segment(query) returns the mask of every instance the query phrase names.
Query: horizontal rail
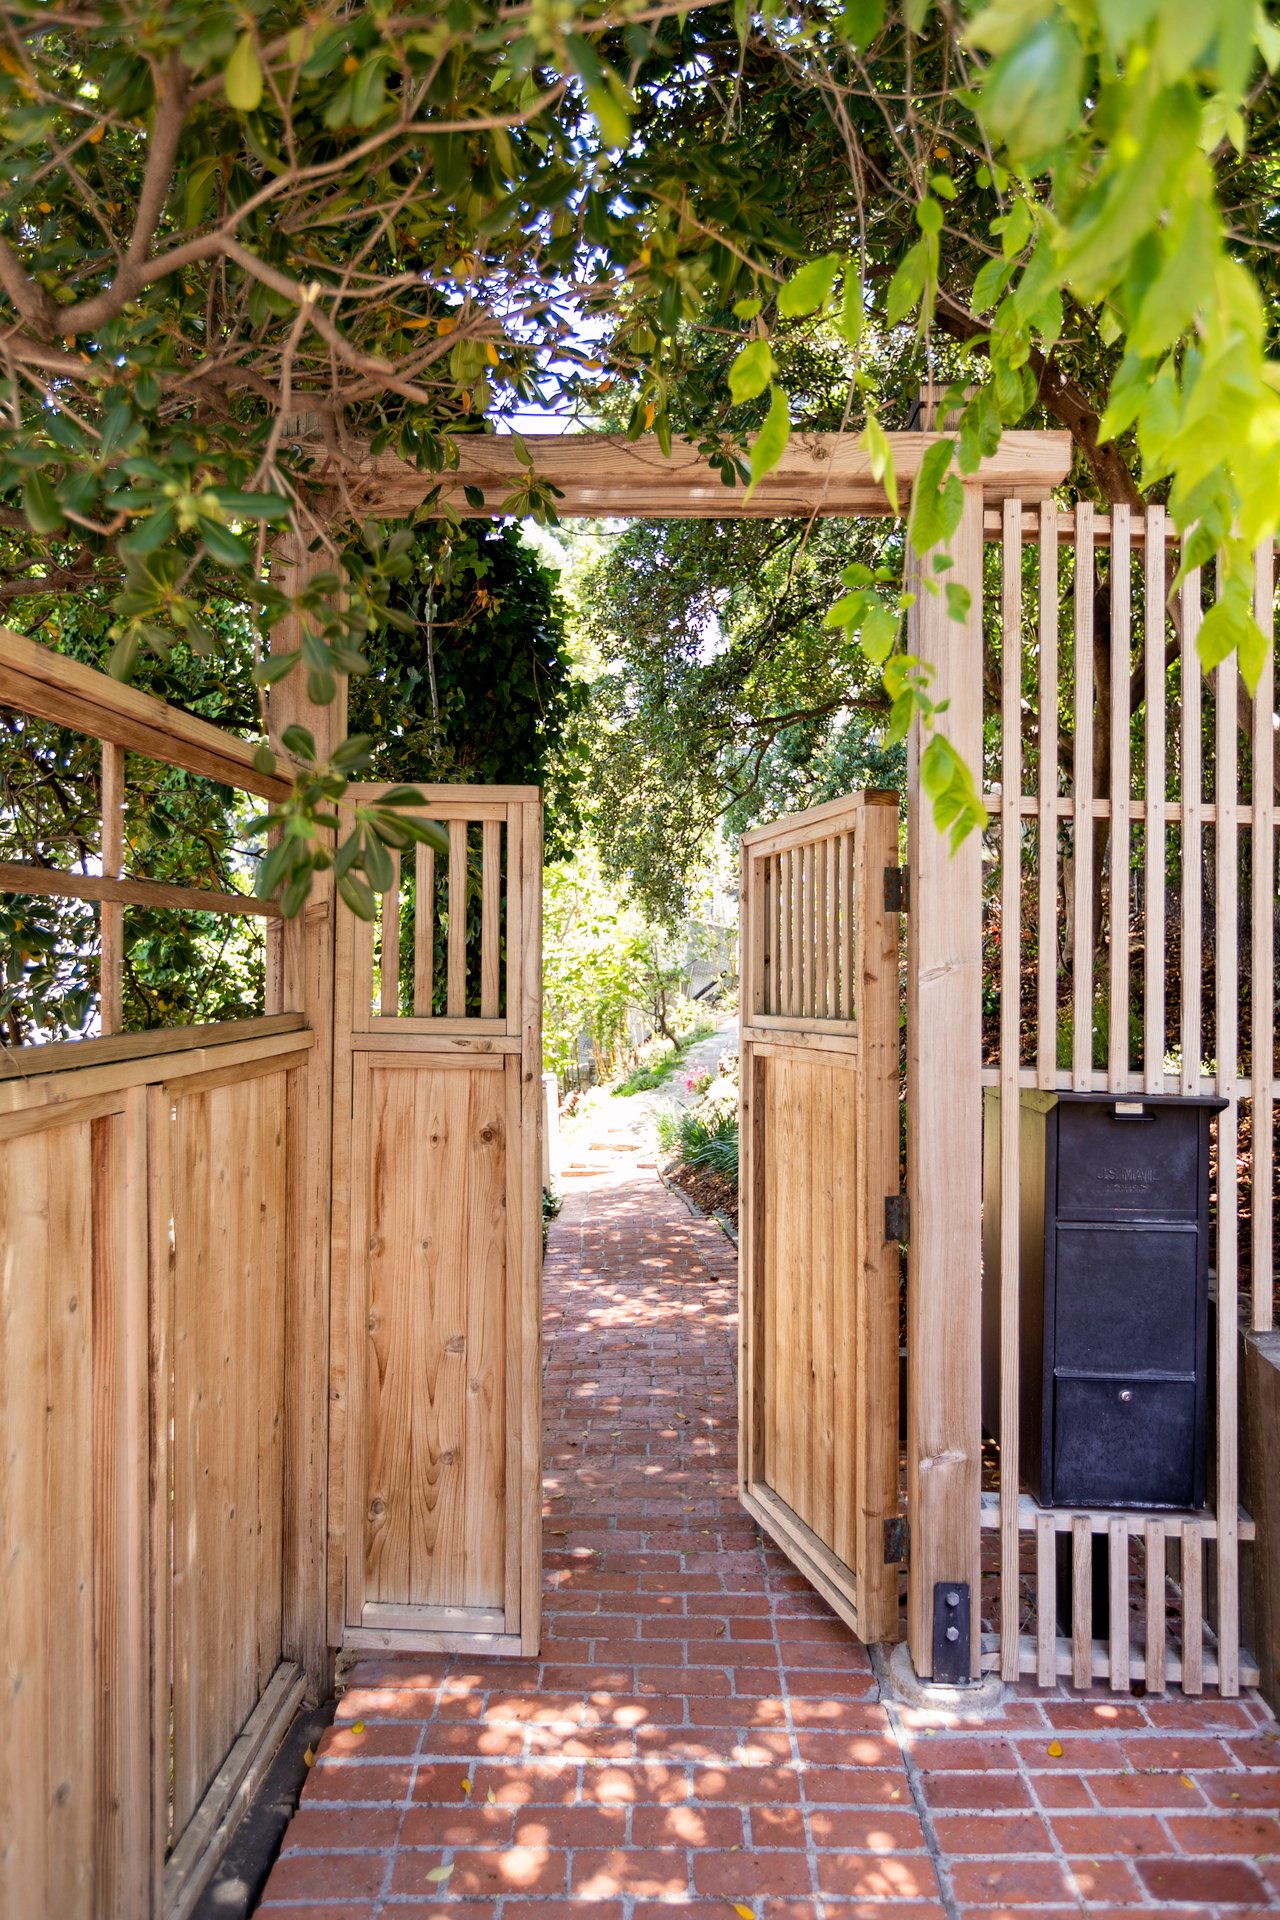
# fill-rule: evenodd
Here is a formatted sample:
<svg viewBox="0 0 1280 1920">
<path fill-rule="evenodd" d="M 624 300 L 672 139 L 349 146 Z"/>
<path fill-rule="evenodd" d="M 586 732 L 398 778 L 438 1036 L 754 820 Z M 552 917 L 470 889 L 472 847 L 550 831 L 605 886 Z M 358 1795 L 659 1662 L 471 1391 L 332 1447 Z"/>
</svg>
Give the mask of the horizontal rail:
<svg viewBox="0 0 1280 1920">
<path fill-rule="evenodd" d="M 248 1078 L 262 1062 L 298 1063 L 315 1042 L 315 1033 L 304 1026 L 220 1044 L 208 1041 L 209 1028 L 202 1030 L 206 1043 L 179 1052 L 160 1044 L 140 1054 L 89 1065 L 87 1055 L 96 1042 L 83 1042 L 87 1062 L 79 1071 L 46 1073 L 35 1070 L 0 1080 L 0 1115 L 73 1106 L 102 1094 L 123 1093 L 128 1087 L 165 1084 L 209 1073 L 232 1073 L 243 1067 Z M 138 1037 L 167 1042 L 169 1034 Z M 43 1050 L 33 1047 L 32 1056 Z"/>
<path fill-rule="evenodd" d="M 279 774 L 261 772 L 254 764 L 256 744 L 240 739 L 211 722 L 46 647 L 0 625 L 0 704 L 267 799 L 284 799 L 291 791 L 291 780 Z"/>
<path fill-rule="evenodd" d="M 0 862 L 0 892 L 145 906 L 166 910 L 190 910 L 230 916 L 282 917 L 279 903 L 253 896 L 144 880 L 69 873 L 22 862 Z"/>
<path fill-rule="evenodd" d="M 1110 1674 L 1110 1646 L 1105 1640 L 1092 1640 L 1089 1647 L 1090 1670 L 1093 1680 L 1106 1680 Z M 1038 1652 L 1035 1638 L 1020 1634 L 1018 1643 L 1019 1674 L 1032 1675 L 1037 1674 Z M 1056 1636 L 1053 1653 L 1055 1672 L 1068 1678 L 1073 1672 L 1073 1646 L 1070 1640 Z M 1212 1641 L 1206 1632 L 1201 1679 L 1214 1687 L 1219 1684 L 1219 1667 Z M 1132 1642 L 1129 1649 L 1128 1668 L 1130 1680 L 1146 1682 L 1144 1649 L 1140 1643 Z M 1242 1649 L 1239 1664 L 1239 1681 L 1246 1686 L 1257 1686 L 1260 1670 L 1256 1661 Z M 1168 1653 L 1163 1664 L 1163 1679 L 1167 1682 L 1182 1682 L 1182 1661 L 1176 1653 Z M 984 1636 L 982 1663 L 984 1671 L 998 1671 L 1001 1655 L 998 1647 L 986 1646 L 985 1641 L 996 1636 Z"/>
<path fill-rule="evenodd" d="M 1140 1537 L 1149 1519 L 1159 1519 L 1162 1523 L 1180 1528 L 1185 1524 L 1195 1526 L 1205 1540 L 1217 1537 L 1217 1518 L 1211 1510 L 1178 1511 L 1165 1509 L 1119 1511 L 1115 1510 L 1039 1506 L 1030 1495 L 1021 1494 L 1018 1503 L 1018 1528 L 1021 1533 L 1035 1533 L 1040 1517 L 1052 1520 L 1055 1532 L 1070 1534 L 1075 1518 L 1088 1518 L 1092 1534 L 1105 1534 L 1118 1519 L 1128 1531 Z M 981 1525 L 986 1530 L 997 1530 L 1000 1525 L 999 1494 L 987 1491 L 981 1497 Z M 1251 1516 L 1241 1507 L 1238 1519 L 1238 1538 L 1246 1541 L 1256 1538 L 1256 1526 Z"/>
<path fill-rule="evenodd" d="M 143 1058 L 149 1059 L 248 1040 L 259 1040 L 304 1030 L 307 1022 L 300 1011 L 238 1020 L 10 1048 L 0 1046 L 0 1083 L 7 1079 L 22 1079 Z"/>
<path fill-rule="evenodd" d="M 652 435 L 634 441 L 608 434 L 527 434 L 522 437 L 532 467 L 521 464 L 511 436 L 474 434 L 457 441 L 458 465 L 446 473 L 430 473 L 390 452 L 337 457 L 319 441 L 300 439 L 299 449 L 315 457 L 317 478 L 340 478 L 361 511 L 402 516 L 434 498 L 464 516 L 491 517 L 533 475 L 556 488 L 555 508 L 561 516 L 743 519 L 787 517 L 889 515 L 892 509 L 859 433 L 794 433 L 782 459 L 748 500 L 744 486 L 729 486 L 694 441 L 676 438 L 665 456 Z M 1067 432 L 1032 430 L 1005 432 L 997 452 L 982 462 L 975 477 L 988 500 L 1043 498 L 1070 473 L 1071 443 Z M 902 505 L 930 447 L 952 435 L 907 431 L 888 435 Z"/>
</svg>

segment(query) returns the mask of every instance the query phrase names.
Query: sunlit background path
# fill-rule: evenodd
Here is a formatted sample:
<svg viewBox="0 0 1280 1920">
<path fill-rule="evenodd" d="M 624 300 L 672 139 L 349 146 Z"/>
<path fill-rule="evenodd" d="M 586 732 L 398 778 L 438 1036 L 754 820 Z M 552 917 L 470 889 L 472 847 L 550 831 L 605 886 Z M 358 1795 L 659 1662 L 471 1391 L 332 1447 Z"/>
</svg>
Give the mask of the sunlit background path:
<svg viewBox="0 0 1280 1920">
<path fill-rule="evenodd" d="M 537 1663 L 364 1659 L 353 1673 L 268 1886 L 263 1912 L 406 1920 L 654 1920 L 687 1909 L 699 1920 L 842 1920 L 1040 1913 L 1108 1920 L 1139 1911 L 1223 1917 L 1280 1909 L 1280 1744 L 1266 1710 L 1253 1703 L 1019 1697 L 995 1720 L 967 1729 L 882 1704 L 869 1656 L 746 1519 L 735 1502 L 735 1248 L 660 1184 L 639 1139 L 608 1145 L 599 1133 L 574 1148 L 591 1172 L 565 1173 L 566 1205 L 552 1228 L 546 1268 L 546 1631 Z"/>
</svg>

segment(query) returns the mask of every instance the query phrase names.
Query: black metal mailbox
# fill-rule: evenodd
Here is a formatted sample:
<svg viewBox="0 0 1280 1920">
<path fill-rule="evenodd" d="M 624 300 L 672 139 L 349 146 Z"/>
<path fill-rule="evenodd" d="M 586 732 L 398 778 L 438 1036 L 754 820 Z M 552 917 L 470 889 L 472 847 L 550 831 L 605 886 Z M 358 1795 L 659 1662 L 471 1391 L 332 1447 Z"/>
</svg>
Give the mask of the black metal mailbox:
<svg viewBox="0 0 1280 1920">
<path fill-rule="evenodd" d="M 1195 1508 L 1205 1505 L 1209 1358 L 1209 1126 L 1223 1099 L 1024 1092 L 1020 1101 L 1020 1479 L 1043 1505 L 1124 1508 Z M 983 1354 L 984 1420 L 990 1432 L 999 1433 L 1000 1267 L 1000 1094 L 988 1088 L 985 1102 Z"/>
</svg>

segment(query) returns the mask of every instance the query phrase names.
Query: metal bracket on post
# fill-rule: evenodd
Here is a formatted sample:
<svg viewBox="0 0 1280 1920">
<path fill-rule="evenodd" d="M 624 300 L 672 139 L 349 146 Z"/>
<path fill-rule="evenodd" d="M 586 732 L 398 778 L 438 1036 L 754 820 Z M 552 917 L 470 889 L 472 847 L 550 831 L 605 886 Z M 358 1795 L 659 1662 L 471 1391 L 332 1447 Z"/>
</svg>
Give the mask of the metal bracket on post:
<svg viewBox="0 0 1280 1920">
<path fill-rule="evenodd" d="M 966 1582 L 937 1582 L 933 1594 L 933 1670 L 931 1678 L 934 1684 L 967 1685 L 971 1682 L 970 1659 L 971 1636 L 970 1589 Z"/>
<path fill-rule="evenodd" d="M 886 1242 L 907 1243 L 910 1237 L 910 1205 L 907 1195 L 901 1193 L 884 1197 L 884 1238 Z"/>
<path fill-rule="evenodd" d="M 910 1547 L 910 1534 L 909 1523 L 905 1515 L 900 1514 L 884 1519 L 884 1561 L 886 1565 L 903 1565 L 909 1561 Z"/>
<path fill-rule="evenodd" d="M 884 909 L 886 913 L 904 913 L 909 910 L 910 898 L 910 874 L 907 865 L 887 866 L 884 870 Z"/>
</svg>

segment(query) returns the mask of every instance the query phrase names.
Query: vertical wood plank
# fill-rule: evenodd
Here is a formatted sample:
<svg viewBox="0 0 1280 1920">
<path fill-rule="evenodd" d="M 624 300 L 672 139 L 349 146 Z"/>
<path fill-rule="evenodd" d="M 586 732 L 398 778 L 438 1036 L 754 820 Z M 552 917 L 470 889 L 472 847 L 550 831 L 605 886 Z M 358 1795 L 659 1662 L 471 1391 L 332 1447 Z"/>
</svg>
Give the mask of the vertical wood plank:
<svg viewBox="0 0 1280 1920">
<path fill-rule="evenodd" d="M 495 1019 L 499 1016 L 500 994 L 500 904 L 501 874 L 501 821 L 485 819 L 482 829 L 481 1005 L 481 1018 Z"/>
<path fill-rule="evenodd" d="M 146 1090 L 138 1087 L 125 1096 L 125 1112 L 93 1123 L 94 1629 L 97 1652 L 94 1703 L 96 1745 L 94 1877 L 98 1914 L 147 1914 L 150 1897 L 151 1809 L 149 1563 L 147 1532 L 148 1470 Z"/>
<path fill-rule="evenodd" d="M 521 1430 L 516 1484 L 521 1512 L 521 1645 L 526 1657 L 538 1653 L 541 1634 L 542 1562 L 542 1377 L 541 1354 L 542 1300 L 541 1180 L 542 963 L 543 813 L 541 801 L 523 804 L 521 883 L 523 895 L 521 1105 L 521 1128 L 517 1203 L 524 1226 L 519 1273 L 521 1338 L 519 1347 Z"/>
<path fill-rule="evenodd" d="M 413 1012 L 416 1017 L 429 1017 L 433 1014 L 434 974 L 435 892 L 435 850 L 421 842 L 415 848 L 414 988 L 413 997 Z"/>
<path fill-rule="evenodd" d="M 1164 1521 L 1152 1516 L 1145 1523 L 1145 1567 L 1146 1639 L 1144 1661 L 1144 1680 L 1148 1693 L 1164 1692 L 1166 1685 L 1167 1610 L 1166 1605 L 1166 1535 Z"/>
<path fill-rule="evenodd" d="M 332 1143 L 334 1088 L 336 891 L 331 870 L 315 875 L 307 907 L 283 928 L 283 1007 L 304 1011 L 317 1037 L 301 1072 L 299 1122 L 305 1132 L 302 1160 L 304 1186 L 298 1212 L 303 1234 L 294 1252 L 298 1264 L 289 1357 L 298 1419 L 291 1423 L 285 1469 L 285 1540 L 283 1570 L 283 1652 L 304 1666 L 310 1697 L 323 1700 L 330 1690 L 332 1661 L 327 1630 L 329 1413 L 334 1383 L 330 1377 Z M 315 740 L 319 757 L 326 759 L 347 733 L 347 684 L 340 678 L 336 700 L 321 707 L 307 699 L 305 674 L 297 670 L 270 688 L 269 709 L 273 742 L 290 723 L 306 725 Z M 308 552 L 305 540 L 283 533 L 273 548 L 272 583 L 296 594 L 328 563 L 325 554 Z M 302 621 L 291 616 L 272 628 L 272 651 L 296 651 L 303 642 Z"/>
<path fill-rule="evenodd" d="M 1094 1004 L 1093 889 L 1094 685 L 1094 509 L 1089 502 L 1077 505 L 1074 604 L 1073 906 L 1073 1025 L 1072 1086 L 1078 1090 L 1089 1088 L 1092 1077 L 1092 1041 Z"/>
<path fill-rule="evenodd" d="M 1217 1619 L 1219 1694 L 1228 1698 L 1239 1693 L 1239 1646 L 1240 1624 L 1238 1515 L 1239 1499 L 1238 1261 L 1238 1115 L 1239 907 L 1238 662 L 1232 654 L 1214 672 L 1216 826 L 1214 830 L 1215 864 L 1215 1042 L 1218 1094 L 1229 1102 L 1218 1116 L 1217 1314 L 1224 1335 L 1217 1345 Z"/>
<path fill-rule="evenodd" d="M 1056 1556 L 1056 1532 L 1052 1512 L 1041 1511 L 1036 1514 L 1036 1536 L 1037 1684 L 1043 1688 L 1053 1687 L 1057 1682 Z"/>
<path fill-rule="evenodd" d="M 1021 936 L 1022 642 L 1022 582 L 1021 501 L 1015 498 L 1004 502 L 1002 550 L 1001 817 L 1000 1153 L 1001 1157 L 1000 1271 L 1000 1475 L 1001 1598 L 1000 1671 L 1006 1682 L 1016 1682 L 1019 1672 L 1020 1583 L 1019 1493 L 1020 1111 Z"/>
<path fill-rule="evenodd" d="M 102 773 L 101 864 L 104 877 L 124 877 L 125 749 L 112 742 L 102 743 Z M 103 901 L 100 907 L 100 1030 L 104 1036 L 122 1031 L 122 991 L 124 924 L 124 906 L 120 903 Z"/>
<path fill-rule="evenodd" d="M 854 840 L 852 834 L 846 833 L 840 836 L 840 881 L 839 890 L 841 998 L 839 1004 L 840 1018 L 855 1019 L 857 998 L 854 960 L 858 902 L 854 868 Z"/>
<path fill-rule="evenodd" d="M 148 1213 L 157 1230 L 149 1235 L 148 1363 L 149 1403 L 151 1612 L 152 1912 L 162 1912 L 164 1857 L 172 1836 L 171 1771 L 174 1757 L 172 1728 L 174 1635 L 173 1602 L 174 1382 L 174 1264 L 171 1225 L 173 1214 L 173 1102 L 164 1086 L 154 1086 L 147 1091 L 147 1157 Z"/>
<path fill-rule="evenodd" d="M 913 1224 L 909 1250 L 907 1479 L 913 1538 L 908 1594 L 908 1638 L 917 1674 L 932 1673 L 932 1606 L 934 1582 L 952 1579 L 980 1592 L 981 1056 L 981 836 L 971 833 L 954 855 L 936 826 L 920 785 L 921 736 L 917 723 L 909 747 L 908 814 L 914 901 L 908 919 L 908 1186 Z M 980 486 L 967 482 L 962 517 L 951 547 L 952 579 L 970 592 L 970 612 L 963 623 L 950 620 L 945 601 L 919 592 L 910 611 L 912 652 L 935 666 L 934 698 L 947 699 L 946 733 L 970 768 L 980 768 L 982 752 L 982 496 Z M 980 1671 L 980 1607 L 973 1607 L 972 1672 Z"/>
<path fill-rule="evenodd" d="M 450 1019 L 466 1015 L 466 946 L 468 887 L 468 824 L 464 818 L 454 817 L 449 823 L 447 973 L 447 1012 Z"/>
<path fill-rule="evenodd" d="M 380 976 L 380 1012 L 383 1017 L 397 1017 L 400 1010 L 400 891 L 401 863 L 399 851 L 392 851 L 393 880 L 389 889 L 381 896 L 382 936 Z"/>
<path fill-rule="evenodd" d="M 1201 622 L 1201 576 L 1198 568 L 1187 575 L 1181 590 L 1182 634 L 1181 665 L 1181 777 L 1182 799 L 1181 855 L 1182 868 L 1181 913 L 1182 994 L 1181 1011 L 1181 1091 L 1192 1096 L 1200 1091 L 1203 978 L 1200 961 L 1202 950 L 1202 762 L 1201 739 L 1202 683 L 1196 645 Z"/>
<path fill-rule="evenodd" d="M 1127 1091 L 1129 1082 L 1130 898 L 1130 821 L 1131 799 L 1130 734 L 1131 619 L 1130 509 L 1121 503 L 1112 508 L 1110 573 L 1111 589 L 1110 651 L 1111 655 L 1110 802 L 1111 809 L 1108 1085 L 1114 1091 Z"/>
<path fill-rule="evenodd" d="M 1118 1515 L 1111 1518 L 1108 1528 L 1109 1629 L 1109 1685 L 1112 1692 L 1128 1692 L 1130 1685 L 1129 1591 L 1129 1532 L 1127 1520 Z"/>
<path fill-rule="evenodd" d="M 1167 836 L 1166 689 L 1165 646 L 1166 519 L 1163 507 L 1151 506 L 1146 515 L 1144 611 L 1145 745 L 1145 808 L 1144 853 L 1145 877 L 1144 946 L 1144 1078 L 1146 1092 L 1161 1093 L 1165 1090 L 1165 937 Z"/>
<path fill-rule="evenodd" d="M 1037 1085 L 1045 1091 L 1055 1087 L 1057 1074 L 1058 865 L 1059 825 L 1056 804 L 1058 784 L 1058 633 L 1059 619 L 1058 508 L 1048 501 L 1040 507 L 1039 520 L 1038 859 Z"/>
<path fill-rule="evenodd" d="M 1274 552 L 1269 541 L 1255 553 L 1254 615 L 1268 642 L 1251 716 L 1252 777 L 1251 894 L 1252 920 L 1251 990 L 1251 1058 L 1253 1153 L 1251 1221 L 1252 1325 L 1256 1331 L 1270 1331 L 1274 1315 L 1274 1208 L 1271 1170 L 1275 1152 L 1274 1104 L 1275 948 L 1275 751 L 1274 728 L 1275 683 Z"/>
<path fill-rule="evenodd" d="M 1181 1527 L 1181 1558 L 1183 1618 L 1181 1683 L 1184 1694 L 1197 1695 L 1203 1691 L 1203 1569 L 1202 1536 L 1196 1521 L 1186 1521 Z"/>
<path fill-rule="evenodd" d="M 838 862 L 839 836 L 824 842 L 826 869 L 826 881 L 824 891 L 824 913 L 827 949 L 826 1008 L 828 1018 L 840 1018 L 838 979 L 839 902 L 838 883 Z"/>
<path fill-rule="evenodd" d="M 1090 1518 L 1086 1515 L 1078 1514 L 1072 1518 L 1072 1684 L 1079 1689 L 1087 1689 L 1092 1683 L 1092 1542 Z"/>
<path fill-rule="evenodd" d="M 47 1313 L 50 1294 L 47 1177 L 47 1134 L 8 1140 L 0 1150 L 0 1426 L 4 1449 L 0 1488 L 0 1521 L 6 1584 L 5 1641 L 5 1739 L 0 1744 L 0 1785 L 5 1813 L 0 1845 L 0 1909 L 7 1914 L 48 1914 L 51 1910 L 46 1830 L 48 1742 L 45 1705 L 50 1655 L 45 1490 L 49 1471 L 48 1450 L 56 1440 L 42 1411 L 49 1402 Z"/>
</svg>

